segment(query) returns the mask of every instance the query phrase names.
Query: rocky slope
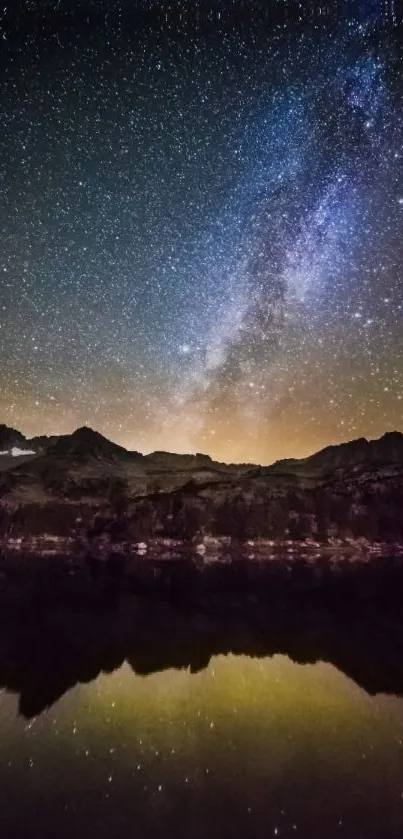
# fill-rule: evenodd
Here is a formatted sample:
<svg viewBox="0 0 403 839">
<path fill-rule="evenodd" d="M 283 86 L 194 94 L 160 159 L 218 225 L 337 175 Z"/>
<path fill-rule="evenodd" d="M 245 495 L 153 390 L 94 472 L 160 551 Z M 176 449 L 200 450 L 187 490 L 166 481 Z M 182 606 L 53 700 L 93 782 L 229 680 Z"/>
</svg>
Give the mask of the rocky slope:
<svg viewBox="0 0 403 839">
<path fill-rule="evenodd" d="M 24 448 L 28 448 L 27 441 L 23 434 L 18 431 L 3 424 L 0 424 L 0 452 L 11 452 L 12 447 Z"/>
<path fill-rule="evenodd" d="M 13 467 L 16 463 L 20 464 L 46 452 L 47 448 L 60 438 L 57 436 L 43 436 L 31 438 L 26 438 L 22 433 L 15 429 L 0 423 L 0 472 Z"/>
<path fill-rule="evenodd" d="M 85 540 L 104 538 L 113 542 L 135 542 L 155 539 L 194 542 L 223 537 L 230 538 L 234 544 L 260 539 L 276 542 L 312 542 L 337 544 L 337 540 L 362 539 L 371 542 L 403 543 L 403 434 L 393 432 L 373 441 L 363 439 L 325 449 L 301 461 L 281 461 L 270 467 L 220 464 L 203 455 L 180 455 L 158 452 L 145 456 L 135 452 L 129 452 L 88 428 L 82 428 L 70 435 L 48 439 L 44 452 L 4 469 L 0 475 L 0 534 L 4 537 L 28 537 L 45 533 Z"/>
<path fill-rule="evenodd" d="M 262 471 L 273 472 L 295 472 L 299 474 L 316 475 L 326 475 L 340 469 L 344 471 L 347 468 L 353 470 L 364 465 L 375 465 L 391 463 L 395 464 L 403 463 L 403 434 L 399 432 L 390 432 L 375 440 L 369 440 L 362 438 L 337 445 L 328 446 L 309 457 L 298 460 L 287 460 L 279 461 Z"/>
</svg>

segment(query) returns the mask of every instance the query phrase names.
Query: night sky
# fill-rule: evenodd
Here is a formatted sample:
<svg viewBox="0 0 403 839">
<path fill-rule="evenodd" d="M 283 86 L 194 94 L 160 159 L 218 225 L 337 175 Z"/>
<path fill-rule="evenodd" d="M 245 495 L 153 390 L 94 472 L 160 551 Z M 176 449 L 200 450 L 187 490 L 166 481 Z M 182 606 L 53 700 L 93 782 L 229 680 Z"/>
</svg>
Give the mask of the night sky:
<svg viewBox="0 0 403 839">
<path fill-rule="evenodd" d="M 302 456 L 328 444 L 403 428 L 403 72 L 401 12 L 398 2 L 274 2 L 75 0 L 4 0 L 0 16 L 0 420 L 30 435 L 69 432 L 86 423 L 128 448 L 142 450 L 203 451 L 221 460 L 268 462 L 280 457 Z"/>
</svg>

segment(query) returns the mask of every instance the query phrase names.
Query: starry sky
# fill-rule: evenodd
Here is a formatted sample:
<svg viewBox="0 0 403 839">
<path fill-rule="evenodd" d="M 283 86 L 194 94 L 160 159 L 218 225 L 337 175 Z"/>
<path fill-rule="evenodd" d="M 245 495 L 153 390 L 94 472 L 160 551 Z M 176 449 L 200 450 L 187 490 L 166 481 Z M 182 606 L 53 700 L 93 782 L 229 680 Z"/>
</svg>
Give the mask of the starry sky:
<svg viewBox="0 0 403 839">
<path fill-rule="evenodd" d="M 332 0 L 331 4 L 277 0 L 272 3 L 213 0 L 4 0 L 0 15 L 0 420 L 30 435 L 69 432 L 86 423 L 128 448 L 142 450 L 203 451 L 220 460 L 266 462 L 282 457 L 303 456 L 327 444 L 403 428 L 403 8 L 399 0 Z"/>
</svg>

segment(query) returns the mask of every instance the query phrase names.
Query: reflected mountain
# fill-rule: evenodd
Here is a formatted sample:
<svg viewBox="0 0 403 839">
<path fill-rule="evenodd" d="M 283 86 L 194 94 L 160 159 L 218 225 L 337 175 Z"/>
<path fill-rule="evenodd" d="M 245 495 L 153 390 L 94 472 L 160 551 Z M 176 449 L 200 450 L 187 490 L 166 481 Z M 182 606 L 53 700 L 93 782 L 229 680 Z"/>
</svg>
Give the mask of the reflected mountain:
<svg viewBox="0 0 403 839">
<path fill-rule="evenodd" d="M 372 695 L 381 692 L 403 695 L 403 620 L 398 603 L 346 600 L 337 596 L 321 604 L 310 597 L 290 595 L 276 602 L 269 602 L 252 593 L 242 598 L 233 597 L 190 608 L 188 604 L 126 592 L 101 603 L 60 602 L 34 603 L 15 614 L 3 615 L 0 622 L 0 686 L 19 695 L 19 713 L 27 718 L 32 718 L 51 706 L 74 685 L 92 681 L 102 672 L 112 672 L 127 661 L 136 674 L 145 675 L 171 668 L 188 668 L 194 673 L 206 667 L 212 656 L 230 653 L 261 657 L 283 654 L 300 663 L 329 662 Z"/>
</svg>

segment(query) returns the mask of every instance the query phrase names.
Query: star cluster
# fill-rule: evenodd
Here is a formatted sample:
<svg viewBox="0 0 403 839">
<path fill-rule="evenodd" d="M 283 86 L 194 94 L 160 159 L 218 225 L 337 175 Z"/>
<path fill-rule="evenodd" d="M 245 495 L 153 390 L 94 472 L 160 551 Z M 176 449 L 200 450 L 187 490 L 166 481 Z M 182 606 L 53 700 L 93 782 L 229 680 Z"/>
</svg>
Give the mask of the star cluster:
<svg viewBox="0 0 403 839">
<path fill-rule="evenodd" d="M 0 238 L 0 416 L 29 435 L 67 432 L 86 422 L 130 449 L 202 450 L 219 459 L 267 462 L 279 457 L 301 456 L 326 444 L 403 428 L 403 166 L 402 8 L 393 0 L 381 2 L 283 3 L 209 2 L 49 2 L 6 5 L 0 14 Z"/>
</svg>

